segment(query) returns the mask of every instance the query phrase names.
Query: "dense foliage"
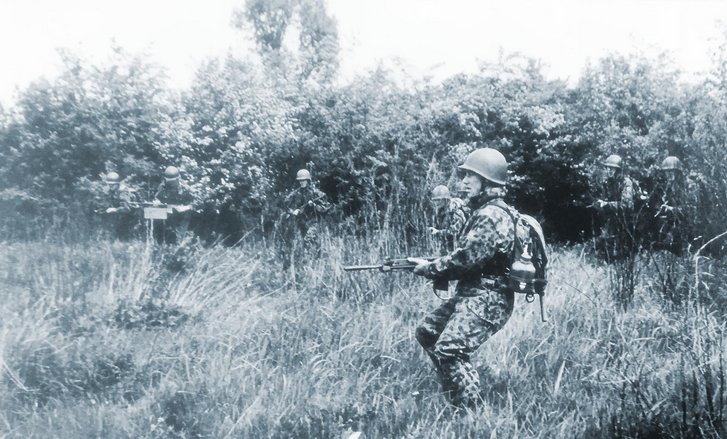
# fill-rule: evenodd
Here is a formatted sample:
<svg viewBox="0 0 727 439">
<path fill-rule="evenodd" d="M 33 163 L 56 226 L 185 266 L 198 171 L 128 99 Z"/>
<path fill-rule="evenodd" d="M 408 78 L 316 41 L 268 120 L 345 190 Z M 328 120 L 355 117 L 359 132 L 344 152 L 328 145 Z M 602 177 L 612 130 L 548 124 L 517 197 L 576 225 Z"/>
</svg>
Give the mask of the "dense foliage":
<svg viewBox="0 0 727 439">
<path fill-rule="evenodd" d="M 474 75 L 458 75 L 441 83 L 417 82 L 407 88 L 392 74 L 381 68 L 343 85 L 334 81 L 339 59 L 337 26 L 319 0 L 282 0 L 274 2 L 251 0 L 233 16 L 232 24 L 256 40 L 257 54 L 203 63 L 189 89 L 178 92 L 165 85 L 164 72 L 146 58 L 116 49 L 108 64 L 92 66 L 72 54 L 63 54 L 64 72 L 53 80 L 39 80 L 19 93 L 16 105 L 0 112 L 0 197 L 4 202 L 29 203 L 80 212 L 97 193 L 101 173 L 117 170 L 144 199 L 155 189 L 165 165 L 180 165 L 186 185 L 208 215 L 239 210 L 239 228 L 269 224 L 277 214 L 279 196 L 290 188 L 296 169 L 308 167 L 323 190 L 333 199 L 341 218 L 382 226 L 407 223 L 417 229 L 412 213 L 426 207 L 428 191 L 436 184 L 456 182 L 455 167 L 475 145 L 490 145 L 503 151 L 510 161 L 510 195 L 519 208 L 542 218 L 550 235 L 573 241 L 591 233 L 591 216 L 586 207 L 594 190 L 594 166 L 608 154 L 621 153 L 643 190 L 650 190 L 658 163 L 668 155 L 677 155 L 705 190 L 699 228 L 706 237 L 722 232 L 721 210 L 727 203 L 727 164 L 722 153 L 727 135 L 727 47 L 723 45 L 716 53 L 710 76 L 698 85 L 680 83 L 678 72 L 662 59 L 614 55 L 588 66 L 576 87 L 544 79 L 538 62 L 519 56 L 510 56 Z M 288 32 L 299 37 L 294 50 L 282 43 Z"/>
</svg>

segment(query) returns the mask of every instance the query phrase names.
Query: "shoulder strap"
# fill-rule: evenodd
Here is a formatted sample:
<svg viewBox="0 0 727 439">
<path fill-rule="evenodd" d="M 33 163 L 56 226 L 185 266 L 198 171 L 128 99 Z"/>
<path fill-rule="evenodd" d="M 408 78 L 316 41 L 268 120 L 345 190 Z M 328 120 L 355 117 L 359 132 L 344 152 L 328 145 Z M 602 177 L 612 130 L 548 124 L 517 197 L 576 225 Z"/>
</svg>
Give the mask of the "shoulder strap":
<svg viewBox="0 0 727 439">
<path fill-rule="evenodd" d="M 509 206 L 500 199 L 496 199 L 486 203 L 485 206 L 494 206 L 498 207 L 506 212 L 511 219 L 513 223 L 513 245 L 511 249 L 510 259 L 514 261 L 516 246 L 518 245 L 517 226 L 517 221 L 511 210 L 510 206 Z"/>
</svg>

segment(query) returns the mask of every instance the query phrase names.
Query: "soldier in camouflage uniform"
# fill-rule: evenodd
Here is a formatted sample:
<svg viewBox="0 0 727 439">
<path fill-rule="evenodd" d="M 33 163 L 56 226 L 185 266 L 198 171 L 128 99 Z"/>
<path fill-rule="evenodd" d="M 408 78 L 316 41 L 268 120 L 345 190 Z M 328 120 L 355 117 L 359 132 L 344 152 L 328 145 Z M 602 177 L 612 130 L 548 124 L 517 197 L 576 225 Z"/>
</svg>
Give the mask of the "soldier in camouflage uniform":
<svg viewBox="0 0 727 439">
<path fill-rule="evenodd" d="M 591 205 L 596 209 L 604 222 L 604 226 L 601 231 L 601 235 L 597 240 L 597 246 L 608 260 L 620 259 L 630 255 L 636 250 L 635 239 L 637 223 L 635 208 L 635 200 L 641 194 L 637 183 L 624 173 L 622 158 L 616 154 L 611 154 L 603 163 L 606 172 L 606 176 L 603 188 L 603 198 L 597 200 Z"/>
<path fill-rule="evenodd" d="M 161 227 L 155 227 L 154 232 L 157 243 L 168 243 L 172 244 L 181 242 L 189 229 L 191 210 L 192 196 L 182 186 L 180 182 L 180 174 L 178 168 L 174 166 L 168 166 L 164 172 L 164 179 L 155 193 L 153 203 L 156 205 L 163 204 L 167 205 L 169 214 L 167 219 L 162 222 Z"/>
<path fill-rule="evenodd" d="M 430 233 L 439 240 L 440 254 L 444 255 L 450 252 L 454 249 L 455 239 L 466 220 L 469 213 L 469 209 L 463 200 L 456 197 L 452 197 L 447 186 L 439 185 L 434 188 L 432 192 L 432 200 L 435 206 L 435 225 L 429 228 Z"/>
<path fill-rule="evenodd" d="M 654 215 L 656 235 L 653 245 L 655 249 L 667 250 L 677 255 L 681 255 L 687 247 L 693 237 L 693 223 L 699 205 L 700 191 L 699 186 L 696 181 L 684 174 L 680 159 L 674 156 L 669 156 L 664 159 L 659 167 L 660 173 L 656 190 L 654 196 L 655 200 L 654 207 L 656 211 Z"/>
<path fill-rule="evenodd" d="M 326 198 L 325 194 L 314 186 L 311 181 L 311 173 L 305 169 L 301 169 L 296 173 L 297 188 L 285 197 L 286 211 L 283 215 L 284 229 L 283 238 L 284 268 L 289 267 L 291 257 L 298 256 L 296 250 L 305 251 L 317 250 L 319 246 L 320 222 L 323 215 L 329 211 L 330 205 Z"/>
<path fill-rule="evenodd" d="M 136 195 L 133 189 L 121 182 L 119 174 L 115 172 L 109 172 L 104 179 L 106 184 L 105 201 L 108 207 L 100 209 L 99 211 L 108 215 L 108 222 L 115 235 L 118 239 L 125 240 L 130 238 L 139 230 L 140 222 L 139 216 L 135 210 L 138 205 L 136 199 Z"/>
<path fill-rule="evenodd" d="M 492 148 L 481 148 L 471 153 L 459 168 L 467 172 L 462 182 L 468 193 L 468 203 L 473 212 L 458 235 L 457 247 L 450 253 L 431 262 L 411 257 L 410 262 L 418 263 L 413 272 L 431 279 L 458 280 L 455 295 L 427 316 L 416 331 L 417 339 L 431 359 L 442 383 L 443 390 L 453 404 L 460 407 L 474 407 L 481 401 L 479 393 L 479 376 L 470 358 L 481 345 L 504 326 L 513 311 L 515 293 L 510 286 L 507 274 L 515 240 L 515 226 L 519 237 L 529 237 L 529 228 L 521 221 L 516 221 L 517 212 L 504 202 L 507 162 L 502 154 Z"/>
</svg>

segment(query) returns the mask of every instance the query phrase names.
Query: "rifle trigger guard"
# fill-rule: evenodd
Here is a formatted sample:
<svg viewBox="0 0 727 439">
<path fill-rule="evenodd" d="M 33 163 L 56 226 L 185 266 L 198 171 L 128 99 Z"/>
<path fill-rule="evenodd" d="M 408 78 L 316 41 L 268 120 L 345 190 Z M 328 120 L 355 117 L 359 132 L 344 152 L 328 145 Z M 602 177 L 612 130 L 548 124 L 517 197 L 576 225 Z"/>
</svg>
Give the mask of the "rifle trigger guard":
<svg viewBox="0 0 727 439">
<path fill-rule="evenodd" d="M 525 299 L 527 303 L 532 303 L 534 300 L 534 293 L 530 292 L 525 295 Z"/>
</svg>

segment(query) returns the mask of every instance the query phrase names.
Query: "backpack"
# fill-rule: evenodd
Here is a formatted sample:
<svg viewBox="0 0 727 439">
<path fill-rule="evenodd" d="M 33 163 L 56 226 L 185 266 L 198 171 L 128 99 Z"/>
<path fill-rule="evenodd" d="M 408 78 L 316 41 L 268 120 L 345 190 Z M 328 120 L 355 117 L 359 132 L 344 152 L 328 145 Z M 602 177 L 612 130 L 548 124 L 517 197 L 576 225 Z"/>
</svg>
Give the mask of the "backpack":
<svg viewBox="0 0 727 439">
<path fill-rule="evenodd" d="M 544 295 L 547 284 L 547 274 L 548 254 L 542 227 L 534 217 L 520 213 L 515 209 L 503 203 L 494 202 L 489 204 L 503 209 L 512 219 L 514 226 L 514 234 L 513 247 L 510 254 L 509 267 L 509 277 L 512 290 L 518 293 L 526 294 L 526 300 L 531 303 L 535 294 Z M 518 224 L 524 225 L 528 232 L 528 236 L 518 236 Z"/>
<path fill-rule="evenodd" d="M 547 284 L 547 267 L 549 258 L 543 231 L 539 222 L 532 216 L 524 214 L 520 214 L 520 218 L 528 225 L 529 232 L 532 248 L 530 252 L 531 261 L 535 269 L 535 276 L 532 283 L 532 289 L 529 295 L 535 294 L 544 295 Z"/>
</svg>

